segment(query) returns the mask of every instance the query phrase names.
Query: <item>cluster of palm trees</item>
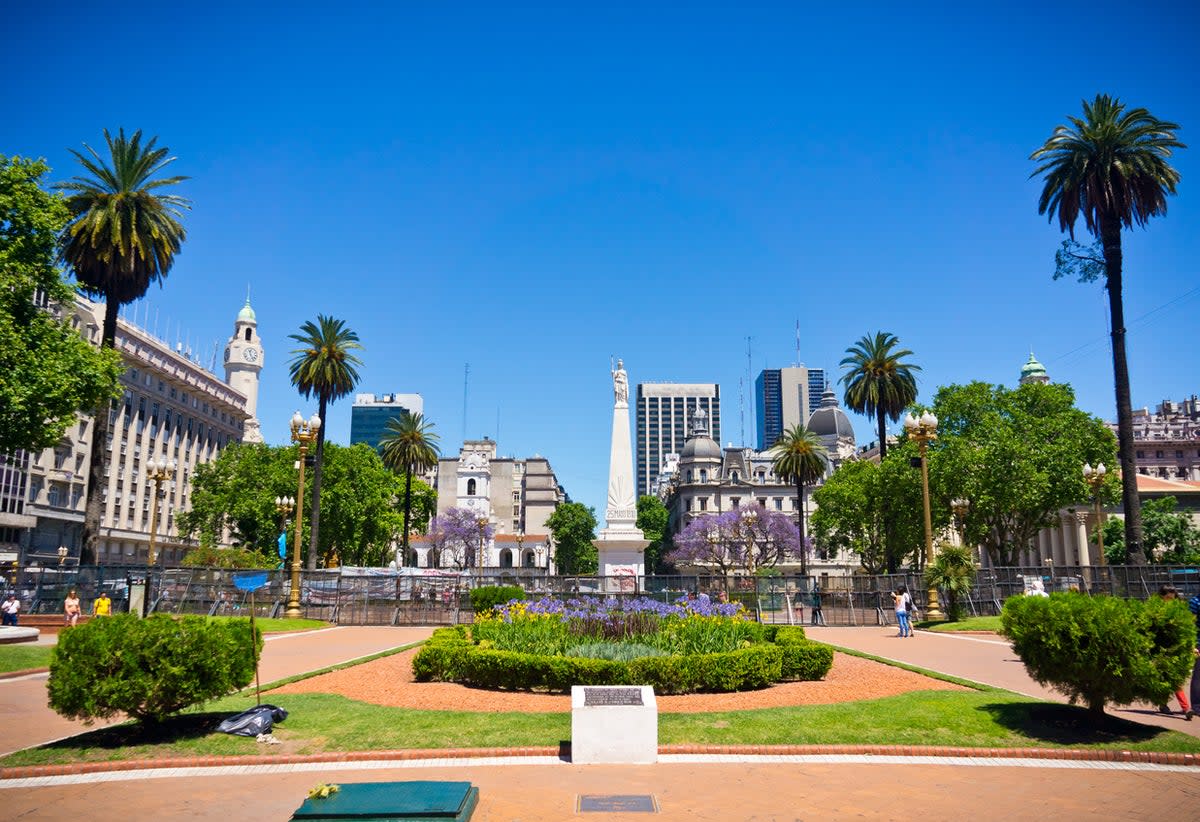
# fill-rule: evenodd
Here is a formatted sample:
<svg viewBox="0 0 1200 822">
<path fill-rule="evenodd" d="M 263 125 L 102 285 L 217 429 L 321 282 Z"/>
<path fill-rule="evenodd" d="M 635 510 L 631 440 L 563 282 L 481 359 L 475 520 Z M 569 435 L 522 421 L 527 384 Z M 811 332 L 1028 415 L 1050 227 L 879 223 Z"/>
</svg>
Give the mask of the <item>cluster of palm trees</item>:
<svg viewBox="0 0 1200 822">
<path fill-rule="evenodd" d="M 1121 471 L 1126 478 L 1136 478 L 1130 392 L 1122 298 L 1122 231 L 1166 213 L 1168 194 L 1174 194 L 1181 175 L 1168 162 L 1173 150 L 1185 146 L 1175 138 L 1179 125 L 1155 118 L 1145 108 L 1128 108 L 1118 100 L 1103 94 L 1083 103 L 1083 115 L 1055 128 L 1049 139 L 1030 158 L 1039 164 L 1031 176 L 1045 175 L 1038 208 L 1072 237 L 1079 215 L 1102 249 L 1083 279 L 1102 279 L 1108 292 Z M 144 142 L 140 130 L 127 137 L 122 128 L 115 137 L 105 130 L 109 160 L 85 144 L 86 153 L 72 151 L 87 173 L 60 184 L 72 216 L 62 238 L 61 256 L 85 292 L 106 302 L 101 346 L 113 348 L 119 308 L 142 297 L 151 283 L 165 280 L 187 234 L 179 221 L 190 201 L 168 190 L 187 177 L 160 176 L 175 159 L 152 138 Z M 886 420 L 895 421 L 916 396 L 915 366 L 903 360 L 912 352 L 899 349 L 896 335 L 880 332 L 860 339 L 842 360 L 846 407 L 876 417 L 881 457 L 887 453 Z M 304 397 L 317 396 L 322 419 L 328 404 L 349 393 L 357 382 L 359 338 L 339 320 L 322 316 L 291 337 L 301 344 L 291 364 L 291 379 Z M 407 472 L 404 549 L 407 557 L 411 474 L 436 462 L 436 436 L 419 414 L 394 420 L 382 452 L 390 467 Z M 802 426 L 793 426 L 776 442 L 776 473 L 797 482 L 802 546 L 804 491 L 824 473 L 827 460 L 816 437 Z M 94 447 L 91 456 L 81 561 L 93 561 L 101 517 L 105 448 Z M 1135 481 L 1122 483 L 1128 561 L 1144 564 L 1140 507 Z M 309 568 L 315 567 L 318 535 L 321 462 L 325 432 L 321 428 L 316 452 Z M 104 444 L 108 431 L 108 413 L 96 413 L 92 443 Z"/>
<path fill-rule="evenodd" d="M 873 335 L 864 336 L 846 351 L 847 355 L 840 363 L 844 371 L 841 382 L 845 387 L 844 402 L 852 411 L 876 417 L 881 459 L 886 455 L 886 420 L 898 421 L 904 410 L 917 398 L 916 374 L 920 367 L 905 360 L 913 352 L 898 348 L 899 339 L 889 332 L 877 332 Z M 829 456 L 820 441 L 819 436 L 802 424 L 797 424 L 784 431 L 774 445 L 773 471 L 777 475 L 797 485 L 797 523 L 800 531 L 801 573 L 807 574 L 807 550 L 804 515 L 807 488 L 818 482 L 827 470 Z"/>
</svg>

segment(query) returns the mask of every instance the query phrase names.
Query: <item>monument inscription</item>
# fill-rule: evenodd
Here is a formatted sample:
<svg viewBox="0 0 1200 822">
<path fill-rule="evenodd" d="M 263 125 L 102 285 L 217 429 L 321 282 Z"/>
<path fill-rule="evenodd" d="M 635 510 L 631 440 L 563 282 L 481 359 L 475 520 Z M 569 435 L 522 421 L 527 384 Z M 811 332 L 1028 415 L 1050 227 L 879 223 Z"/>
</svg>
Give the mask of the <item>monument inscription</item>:
<svg viewBox="0 0 1200 822">
<path fill-rule="evenodd" d="M 610 706 L 640 706 L 644 705 L 641 688 L 588 688 L 584 687 L 584 703 L 585 707 Z"/>
</svg>

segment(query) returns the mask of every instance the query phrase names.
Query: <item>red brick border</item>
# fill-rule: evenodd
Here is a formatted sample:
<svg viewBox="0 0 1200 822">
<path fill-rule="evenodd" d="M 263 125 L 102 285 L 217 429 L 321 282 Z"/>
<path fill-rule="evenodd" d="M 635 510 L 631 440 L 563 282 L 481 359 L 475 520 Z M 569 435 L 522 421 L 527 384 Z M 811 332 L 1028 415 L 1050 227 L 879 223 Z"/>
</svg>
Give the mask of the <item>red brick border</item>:
<svg viewBox="0 0 1200 822">
<path fill-rule="evenodd" d="M 683 744 L 659 746 L 659 754 L 738 755 L 839 755 L 995 758 L 1120 762 L 1200 767 L 1200 754 L 1114 750 L 1015 748 L 981 748 L 863 745 L 715 745 Z M 224 756 L 95 762 L 0 768 L 0 779 L 9 779 L 165 768 L 327 763 L 370 761 L 406 761 L 428 759 L 458 759 L 482 757 L 519 757 L 560 756 L 559 747 L 538 747 L 422 749 L 340 752 L 305 755 L 285 754 L 278 755 Z"/>
</svg>

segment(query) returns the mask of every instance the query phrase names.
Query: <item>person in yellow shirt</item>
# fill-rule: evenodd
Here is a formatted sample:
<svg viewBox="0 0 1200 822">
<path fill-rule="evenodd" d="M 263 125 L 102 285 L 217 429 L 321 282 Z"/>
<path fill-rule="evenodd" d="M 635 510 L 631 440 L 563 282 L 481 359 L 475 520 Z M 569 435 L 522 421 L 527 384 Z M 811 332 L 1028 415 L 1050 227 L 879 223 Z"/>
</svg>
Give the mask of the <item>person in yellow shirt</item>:
<svg viewBox="0 0 1200 822">
<path fill-rule="evenodd" d="M 106 592 L 102 591 L 97 599 L 93 602 L 93 616 L 97 617 L 110 615 L 111 611 L 111 600 Z"/>
</svg>

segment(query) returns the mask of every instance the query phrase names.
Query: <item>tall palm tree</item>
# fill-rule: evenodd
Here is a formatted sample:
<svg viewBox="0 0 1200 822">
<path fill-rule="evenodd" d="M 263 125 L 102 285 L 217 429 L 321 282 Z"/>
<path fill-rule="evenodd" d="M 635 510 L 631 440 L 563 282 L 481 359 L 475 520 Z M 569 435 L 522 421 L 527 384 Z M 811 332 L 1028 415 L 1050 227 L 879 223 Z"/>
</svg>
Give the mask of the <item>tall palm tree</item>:
<svg viewBox="0 0 1200 822">
<path fill-rule="evenodd" d="M 879 331 L 872 336 L 865 336 L 846 350 L 847 356 L 839 364 L 846 370 L 839 382 L 845 385 L 844 400 L 847 406 L 857 413 L 876 417 L 881 463 L 887 452 L 886 420 L 898 421 L 905 408 L 917 398 L 916 374 L 921 367 L 902 360 L 914 353 L 906 349 L 897 350 L 898 338 L 889 332 Z"/>
<path fill-rule="evenodd" d="M 404 508 L 402 558 L 403 563 L 408 562 L 411 501 L 411 484 L 413 474 L 436 465 L 439 454 L 437 444 L 439 437 L 433 431 L 433 425 L 425 420 L 421 414 L 405 413 L 388 421 L 380 441 L 380 449 L 384 463 L 394 471 L 404 470 L 406 476 Z"/>
<path fill-rule="evenodd" d="M 798 423 L 785 430 L 771 449 L 775 452 L 772 469 L 777 476 L 788 479 L 796 483 L 798 494 L 797 524 L 799 529 L 801 561 L 801 574 L 807 576 L 805 526 L 804 517 L 806 487 L 816 483 L 823 476 L 830 458 L 818 435 Z"/>
<path fill-rule="evenodd" d="M 1083 118 L 1069 117 L 1070 126 L 1058 125 L 1046 143 L 1029 157 L 1040 164 L 1030 176 L 1046 175 L 1039 203 L 1039 214 L 1046 214 L 1074 239 L 1075 221 L 1082 212 L 1087 230 L 1102 243 L 1105 280 L 1109 301 L 1113 364 L 1118 423 L 1119 459 L 1122 471 L 1127 555 L 1130 563 L 1145 564 L 1140 507 L 1137 491 L 1129 376 L 1126 358 L 1122 294 L 1122 228 L 1145 225 L 1149 218 L 1167 213 L 1166 195 L 1174 193 L 1181 174 L 1167 163 L 1173 149 L 1186 147 L 1174 137 L 1179 125 L 1154 118 L 1145 108 L 1127 109 L 1119 100 L 1100 93 L 1091 104 L 1083 100 Z"/>
<path fill-rule="evenodd" d="M 319 314 L 316 322 L 305 322 L 299 333 L 288 336 L 302 346 L 291 352 L 294 356 L 289 366 L 291 381 L 305 398 L 317 397 L 319 404 L 318 416 L 326 421 L 328 404 L 349 394 L 357 385 L 359 377 L 356 367 L 363 363 L 351 352 L 362 349 L 357 333 L 346 327 L 344 321 Z M 311 534 L 307 563 L 308 570 L 315 570 L 319 544 L 320 498 L 324 443 L 327 425 L 321 425 L 318 432 L 314 466 L 310 528 Z"/>
<path fill-rule="evenodd" d="M 162 190 L 189 178 L 183 176 L 159 177 L 163 169 L 175 160 L 165 147 L 156 147 L 157 136 L 143 144 L 140 129 L 127 138 L 122 128 L 115 138 L 105 129 L 109 161 L 85 143 L 87 154 L 71 151 L 87 173 L 54 186 L 65 193 L 72 218 L 62 233 L 60 255 L 86 293 L 105 302 L 101 347 L 113 349 L 120 307 L 143 297 L 152 282 L 165 280 L 187 234 L 179 221 L 191 202 L 180 196 Z M 80 563 L 93 563 L 102 515 L 107 438 L 109 429 L 109 401 L 95 410 Z"/>
</svg>

